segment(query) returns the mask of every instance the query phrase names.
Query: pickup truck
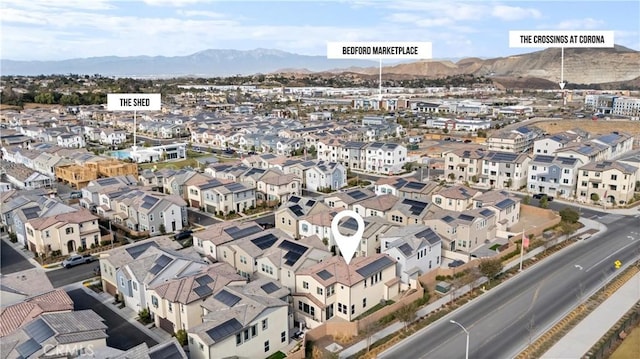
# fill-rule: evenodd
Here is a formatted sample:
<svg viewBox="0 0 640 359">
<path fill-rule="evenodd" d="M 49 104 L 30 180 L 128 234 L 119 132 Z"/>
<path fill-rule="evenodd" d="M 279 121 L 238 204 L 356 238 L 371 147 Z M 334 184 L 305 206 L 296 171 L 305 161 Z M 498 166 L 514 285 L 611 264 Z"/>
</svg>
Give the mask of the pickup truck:
<svg viewBox="0 0 640 359">
<path fill-rule="evenodd" d="M 62 266 L 67 269 L 78 265 L 92 262 L 96 260 L 96 258 L 92 255 L 91 254 L 79 255 L 75 254 L 77 255 L 72 255 L 66 259 L 62 262 Z"/>
</svg>

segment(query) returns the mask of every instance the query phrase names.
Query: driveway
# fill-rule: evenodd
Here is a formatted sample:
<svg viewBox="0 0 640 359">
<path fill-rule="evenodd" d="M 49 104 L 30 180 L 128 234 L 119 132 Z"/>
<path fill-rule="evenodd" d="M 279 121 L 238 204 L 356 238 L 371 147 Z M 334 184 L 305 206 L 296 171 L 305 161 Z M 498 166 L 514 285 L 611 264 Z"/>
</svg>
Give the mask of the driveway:
<svg viewBox="0 0 640 359">
<path fill-rule="evenodd" d="M 20 252 L 15 249 L 4 240 L 0 240 L 1 247 L 0 248 L 0 273 L 4 274 L 4 275 L 21 271 L 28 269 L 34 268 L 33 264 L 23 256 Z"/>
<path fill-rule="evenodd" d="M 196 223 L 203 226 L 211 226 L 222 221 L 218 219 L 212 218 L 210 214 L 204 214 L 198 210 L 188 209 L 188 219 L 189 223 Z"/>
<path fill-rule="evenodd" d="M 122 350 L 127 350 L 144 342 L 150 347 L 159 344 L 143 332 L 138 329 L 119 315 L 90 295 L 84 292 L 82 288 L 68 291 L 68 294 L 74 302 L 74 310 L 78 310 L 91 309 L 103 318 L 108 328 L 106 332 L 108 336 L 106 341 L 108 346 Z"/>
<path fill-rule="evenodd" d="M 99 266 L 99 261 L 95 261 L 90 263 L 78 265 L 69 269 L 63 268 L 45 272 L 51 282 L 54 288 L 58 288 L 70 284 L 83 281 L 95 277 L 93 269 Z"/>
</svg>

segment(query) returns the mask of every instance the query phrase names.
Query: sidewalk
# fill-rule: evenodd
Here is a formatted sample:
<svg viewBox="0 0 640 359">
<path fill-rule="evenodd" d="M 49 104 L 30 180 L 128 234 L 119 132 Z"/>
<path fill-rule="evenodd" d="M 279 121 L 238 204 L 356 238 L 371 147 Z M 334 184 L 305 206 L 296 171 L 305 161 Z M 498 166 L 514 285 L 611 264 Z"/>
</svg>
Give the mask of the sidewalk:
<svg viewBox="0 0 640 359">
<path fill-rule="evenodd" d="M 418 310 L 414 321 L 427 315 L 451 301 L 452 295 L 446 295 L 434 302 Z M 396 322 L 372 335 L 370 345 L 387 336 L 400 331 L 404 328 L 403 323 Z M 581 217 L 580 221 L 585 226 L 574 233 L 572 237 L 577 236 L 591 230 L 605 231 L 607 227 L 596 221 Z M 364 339 L 346 348 L 339 353 L 339 358 L 348 358 L 367 347 L 367 340 Z M 543 251 L 544 247 L 538 247 L 523 255 L 523 261 L 534 257 Z M 455 291 L 456 298 L 464 295 L 472 289 L 471 285 L 467 285 L 460 288 Z M 519 256 L 505 265 L 503 271 L 505 271 L 519 265 L 520 260 Z M 476 282 L 474 287 L 479 287 L 488 280 L 484 277 Z M 555 244 L 568 239 L 563 236 L 555 240 Z M 479 296 L 471 301 L 477 300 L 483 296 Z M 560 251 L 554 254 L 560 254 Z M 572 358 L 577 356 L 568 356 Z"/>
<path fill-rule="evenodd" d="M 640 300 L 640 272 L 628 281 L 577 325 L 549 350 L 541 357 L 546 359 L 559 358 L 580 358 L 587 353 L 592 346 L 597 343 L 616 322 Z"/>
<path fill-rule="evenodd" d="M 133 310 L 129 308 L 120 308 L 113 304 L 114 297 L 104 292 L 98 293 L 86 287 L 80 283 L 74 283 L 62 288 L 66 291 L 79 288 L 96 299 L 125 320 L 133 325 L 138 329 L 146 334 L 160 344 L 172 339 L 170 334 L 161 329 L 156 327 L 148 328 L 136 320 L 138 314 Z"/>
</svg>

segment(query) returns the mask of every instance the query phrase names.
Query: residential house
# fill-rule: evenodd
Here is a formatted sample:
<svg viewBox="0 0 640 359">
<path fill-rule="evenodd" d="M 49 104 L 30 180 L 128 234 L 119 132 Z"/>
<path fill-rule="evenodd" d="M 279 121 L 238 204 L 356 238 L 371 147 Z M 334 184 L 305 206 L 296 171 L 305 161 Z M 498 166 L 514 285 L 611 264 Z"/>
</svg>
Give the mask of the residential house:
<svg viewBox="0 0 640 359">
<path fill-rule="evenodd" d="M 376 193 L 366 188 L 355 188 L 333 193 L 324 196 L 324 203 L 330 208 L 335 208 L 352 209 L 354 204 L 368 199 L 376 196 Z"/>
<path fill-rule="evenodd" d="M 553 155 L 556 151 L 565 147 L 573 143 L 577 143 L 582 141 L 583 139 L 579 134 L 569 131 L 559 133 L 555 134 L 538 139 L 534 140 L 533 153 L 535 155 Z"/>
<path fill-rule="evenodd" d="M 8 162 L 0 159 L 0 174 L 3 174 L 7 181 L 13 185 L 17 189 L 26 190 L 42 188 L 50 188 L 52 185 L 52 179 L 49 177 L 41 173 L 31 169 L 22 164 Z"/>
<path fill-rule="evenodd" d="M 491 134 L 486 141 L 489 151 L 508 152 L 516 154 L 525 153 L 533 149 L 534 141 L 542 135 L 542 131 L 535 127 L 527 127 L 523 126 L 518 128 L 510 130 L 503 130 Z"/>
<path fill-rule="evenodd" d="M 445 176 L 449 181 L 453 181 L 474 183 L 478 181 L 482 172 L 483 159 L 485 155 L 485 151 L 481 148 L 473 150 L 463 149 L 447 152 L 443 154 L 445 161 Z"/>
<path fill-rule="evenodd" d="M 384 300 L 390 300 L 396 297 L 400 292 L 399 279 L 396 275 L 396 260 L 385 254 L 380 253 L 365 257 L 354 257 L 348 266 L 342 257 L 336 256 L 312 266 L 299 270 L 296 274 L 296 291 L 292 293 L 294 300 L 295 320 L 310 328 L 315 328 L 335 316 L 344 320 L 351 321 Z"/>
<path fill-rule="evenodd" d="M 201 231 L 193 232 L 193 248 L 199 253 L 204 256 L 212 262 L 221 261 L 223 256 L 220 246 L 226 243 L 234 241 L 256 233 L 263 232 L 263 227 L 252 221 L 246 222 L 232 222 L 224 221 L 208 227 Z"/>
<path fill-rule="evenodd" d="M 423 222 L 442 237 L 442 245 L 444 250 L 456 251 L 466 253 L 470 256 L 473 251 L 496 238 L 496 216 L 495 212 L 487 208 L 480 208 L 461 212 L 445 211 L 447 210 L 438 211 Z"/>
<path fill-rule="evenodd" d="M 578 169 L 584 164 L 580 158 L 574 158 L 553 156 L 541 155 L 536 155 L 529 164 L 528 175 L 528 183 L 527 188 L 528 192 L 536 194 L 544 194 L 554 197 L 570 199 L 576 197 L 576 180 L 578 176 Z"/>
<path fill-rule="evenodd" d="M 60 133 L 56 138 L 56 144 L 61 147 L 70 148 L 81 148 L 86 147 L 86 143 L 83 135 L 79 134 L 67 133 Z"/>
<path fill-rule="evenodd" d="M 426 182 L 409 179 L 402 177 L 382 177 L 376 181 L 374 189 L 376 195 L 391 194 L 400 198 L 404 198 L 425 201 L 431 200 L 433 191 L 438 187 L 437 183 L 428 181 Z"/>
<path fill-rule="evenodd" d="M 284 203 L 292 196 L 300 196 L 301 192 L 302 182 L 300 178 L 292 174 L 284 174 L 280 169 L 269 169 L 258 179 L 256 197 L 259 202 L 274 203 Z"/>
<path fill-rule="evenodd" d="M 633 199 L 636 188 L 637 174 L 638 168 L 619 161 L 602 161 L 585 164 L 587 165 L 580 167 L 577 182 L 577 191 L 578 199 L 585 201 L 602 202 L 607 204 L 620 205 L 628 203 Z"/>
<path fill-rule="evenodd" d="M 149 310 L 156 326 L 172 334 L 181 329 L 188 330 L 202 323 L 202 310 L 201 305 L 209 296 L 229 285 L 238 285 L 246 283 L 246 279 L 237 274 L 235 269 L 226 263 L 218 262 L 203 268 L 200 272 L 180 276 L 157 284 L 146 289 L 146 303 L 150 303 Z"/>
<path fill-rule="evenodd" d="M 116 223 L 134 231 L 143 232 L 147 232 L 151 235 L 159 235 L 168 232 L 176 232 L 182 230 L 188 224 L 187 204 L 184 200 L 176 195 L 167 195 L 156 192 L 148 191 L 134 190 L 124 191 L 120 190 L 111 194 L 113 198 L 108 199 L 109 194 L 100 194 L 100 203 L 104 204 L 107 203 L 108 210 L 104 212 L 103 208 L 98 207 L 98 214 L 113 219 Z"/>
<path fill-rule="evenodd" d="M 327 190 L 332 191 L 337 190 L 347 185 L 347 173 L 346 169 L 342 164 L 335 162 L 330 162 L 326 163 L 321 161 L 314 166 L 308 169 L 305 174 L 305 185 L 307 190 L 314 191 L 318 191 Z"/>
<path fill-rule="evenodd" d="M 381 253 L 381 244 L 380 237 L 389 230 L 399 225 L 391 222 L 384 218 L 376 216 L 363 217 L 364 226 L 364 230 L 360 244 L 354 255 L 364 257 L 372 255 L 377 253 Z M 339 230 L 342 235 L 347 236 L 352 236 L 358 231 L 358 224 L 354 218 L 349 218 L 339 223 Z"/>
<path fill-rule="evenodd" d="M 432 203 L 441 208 L 447 210 L 460 212 L 471 208 L 473 199 L 481 194 L 481 192 L 477 190 L 467 187 L 458 185 L 442 189 L 442 190 L 432 195 Z"/>
<path fill-rule="evenodd" d="M 404 146 L 392 143 L 385 143 L 375 142 L 368 145 L 365 150 L 365 170 L 377 173 L 389 175 L 404 172 L 403 167 L 407 162 L 407 150 Z"/>
<path fill-rule="evenodd" d="M 48 217 L 30 219 L 25 223 L 26 239 L 28 244 L 29 250 L 40 255 L 50 255 L 52 251 L 59 251 L 63 255 L 68 255 L 78 251 L 79 248 L 87 248 L 92 245 L 99 245 L 100 241 L 100 230 L 98 224 L 98 217 L 94 215 L 86 209 L 81 209 L 74 212 L 64 213 Z"/>
<path fill-rule="evenodd" d="M 363 217 L 373 216 L 377 216 L 385 218 L 387 214 L 400 200 L 399 198 L 390 194 L 378 196 L 367 199 L 354 204 L 351 209 Z"/>
<path fill-rule="evenodd" d="M 396 272 L 396 276 L 400 278 L 403 289 L 414 288 L 418 286 L 418 278 L 422 275 L 440 266 L 442 241 L 439 235 L 430 228 L 421 224 L 393 228 L 381 236 L 382 252 L 397 260 Z"/>
<path fill-rule="evenodd" d="M 519 222 L 520 216 L 520 198 L 505 191 L 499 190 L 494 190 L 483 193 L 473 199 L 473 208 L 487 208 L 493 210 L 496 215 L 496 225 L 498 231 L 508 231 L 511 227 Z"/>
<path fill-rule="evenodd" d="M 290 324 L 289 316 L 288 291 L 284 291 L 276 282 L 270 281 L 256 280 L 245 285 L 235 286 L 228 286 L 212 294 L 202 305 L 204 315 L 202 319 L 203 323 L 188 330 L 190 359 L 201 359 L 224 358 L 231 355 L 241 359 L 268 357 L 279 351 L 284 351 L 289 344 L 289 332 Z"/>
<path fill-rule="evenodd" d="M 120 268 L 139 259 L 150 247 L 172 250 L 177 250 L 182 249 L 182 245 L 168 236 L 159 236 L 143 240 L 130 244 L 118 247 L 101 253 L 99 261 L 101 270 L 101 281 L 103 291 L 112 295 L 119 293 L 118 288 L 118 283 L 116 278 L 116 274 Z"/>
<path fill-rule="evenodd" d="M 288 238 L 287 234 L 276 228 L 268 229 L 268 230 L 245 236 L 236 240 L 219 245 L 219 250 L 222 254 L 219 260 L 228 263 L 234 267 L 240 275 L 246 278 L 250 278 L 258 270 L 257 265 L 257 260 L 266 250 L 274 245 L 279 238 Z"/>
<path fill-rule="evenodd" d="M 251 208 L 255 208 L 256 204 L 256 200 L 255 189 L 242 183 L 226 183 L 208 188 L 200 188 L 203 194 L 205 211 L 212 213 L 217 213 L 221 212 L 226 215 L 230 213 L 242 213 Z M 212 181 L 219 181 L 215 179 Z"/>
<path fill-rule="evenodd" d="M 294 238 L 300 238 L 301 236 L 299 222 L 304 217 L 329 211 L 329 207 L 324 203 L 316 199 L 297 196 L 292 196 L 278 208 L 275 213 L 275 227 L 281 230 Z"/>
<path fill-rule="evenodd" d="M 106 145 L 116 145 L 121 144 L 126 142 L 126 136 L 127 132 L 122 130 L 118 130 L 109 128 L 103 128 L 99 133 L 99 142 Z"/>
</svg>

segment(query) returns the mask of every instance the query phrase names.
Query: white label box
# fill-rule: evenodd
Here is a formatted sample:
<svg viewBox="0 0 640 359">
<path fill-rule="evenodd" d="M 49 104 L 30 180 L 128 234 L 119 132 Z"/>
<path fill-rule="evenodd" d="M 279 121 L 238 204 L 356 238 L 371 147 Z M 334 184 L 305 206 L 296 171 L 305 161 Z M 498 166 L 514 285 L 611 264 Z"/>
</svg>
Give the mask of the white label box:
<svg viewBox="0 0 640 359">
<path fill-rule="evenodd" d="M 396 59 L 432 59 L 432 46 L 431 42 L 327 42 L 327 59 L 369 59 L 373 60 Z"/>
<path fill-rule="evenodd" d="M 110 111 L 157 111 L 161 110 L 161 94 L 157 93 L 150 94 L 146 93 L 117 93 L 113 94 L 107 94 L 107 109 Z"/>
<path fill-rule="evenodd" d="M 519 30 L 509 32 L 509 46 L 512 48 L 610 48 L 614 47 L 614 31 L 591 30 L 569 31 L 557 31 Z"/>
</svg>

